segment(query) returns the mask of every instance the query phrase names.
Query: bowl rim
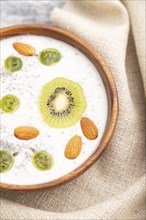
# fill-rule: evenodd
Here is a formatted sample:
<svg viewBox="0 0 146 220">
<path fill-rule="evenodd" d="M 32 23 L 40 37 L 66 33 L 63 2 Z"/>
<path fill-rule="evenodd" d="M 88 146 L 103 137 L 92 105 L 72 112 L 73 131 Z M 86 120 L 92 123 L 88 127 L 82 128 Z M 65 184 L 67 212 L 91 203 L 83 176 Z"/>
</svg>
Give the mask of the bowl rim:
<svg viewBox="0 0 146 220">
<path fill-rule="evenodd" d="M 17 185 L 4 183 L 0 182 L 0 189 L 4 190 L 17 191 L 30 191 L 48 189 L 59 186 L 72 180 L 79 176 L 95 163 L 105 149 L 108 145 L 114 133 L 117 122 L 119 110 L 119 105 L 117 89 L 111 72 L 108 66 L 100 54 L 86 41 L 78 36 L 71 33 L 65 30 L 52 26 L 45 25 L 39 24 L 25 24 L 21 25 L 18 25 L 6 27 L 0 29 L 0 40 L 10 37 L 18 35 L 27 34 L 32 34 L 37 35 L 48 36 L 56 39 L 61 40 L 73 46 L 80 50 L 83 54 L 87 56 L 89 60 L 93 63 L 98 70 L 103 80 L 108 98 L 108 107 L 110 111 L 108 115 L 108 121 L 102 138 L 95 152 L 83 163 L 79 167 L 67 174 L 57 179 L 47 182 L 38 184 L 24 185 Z"/>
</svg>

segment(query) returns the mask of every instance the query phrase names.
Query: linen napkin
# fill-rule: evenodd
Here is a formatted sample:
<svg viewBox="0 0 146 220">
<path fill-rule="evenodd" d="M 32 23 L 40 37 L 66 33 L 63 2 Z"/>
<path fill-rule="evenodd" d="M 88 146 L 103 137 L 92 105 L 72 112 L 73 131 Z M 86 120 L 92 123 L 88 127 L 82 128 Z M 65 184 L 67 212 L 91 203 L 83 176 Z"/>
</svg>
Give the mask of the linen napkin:
<svg viewBox="0 0 146 220">
<path fill-rule="evenodd" d="M 63 9 L 56 8 L 52 14 L 52 20 L 55 25 L 74 33 L 85 39 L 102 55 L 109 66 L 112 72 L 118 89 L 120 109 L 117 127 L 113 138 L 108 147 L 96 163 L 87 171 L 82 175 L 69 183 L 57 188 L 47 191 L 42 192 L 24 193 L 1 192 L 1 219 L 81 219 L 136 220 L 145 220 L 145 121 L 145 98 L 144 94 L 145 72 L 145 1 L 126 1 L 122 2 L 118 1 L 81 0 L 75 1 L 72 0 L 67 2 Z"/>
</svg>

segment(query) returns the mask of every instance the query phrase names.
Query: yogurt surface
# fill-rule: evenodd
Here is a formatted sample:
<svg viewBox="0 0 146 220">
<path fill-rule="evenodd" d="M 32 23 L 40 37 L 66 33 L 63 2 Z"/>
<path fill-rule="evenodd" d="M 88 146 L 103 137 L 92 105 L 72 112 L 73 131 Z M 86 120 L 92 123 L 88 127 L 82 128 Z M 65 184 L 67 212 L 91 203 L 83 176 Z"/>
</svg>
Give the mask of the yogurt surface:
<svg viewBox="0 0 146 220">
<path fill-rule="evenodd" d="M 9 184 L 17 184 L 22 185 L 37 184 L 47 182 L 56 179 L 65 175 L 77 168 L 91 156 L 97 148 L 100 142 L 104 132 L 108 115 L 108 101 L 107 96 L 103 82 L 98 71 L 88 58 L 77 49 L 66 43 L 49 37 L 29 35 L 21 35 L 5 39 L 1 41 L 1 63 L 1 98 L 7 94 L 14 94 L 20 99 L 20 106 L 13 114 L 1 113 L 1 126 L 0 130 L 1 134 L 1 150 L 7 150 L 13 153 L 17 152 L 19 153 L 15 158 L 14 166 L 8 172 L 0 174 L 0 178 L 1 182 Z M 99 135 L 97 139 L 91 141 L 85 138 L 81 130 L 79 121 L 76 125 L 69 128 L 61 129 L 56 129 L 48 126 L 43 120 L 38 107 L 38 97 L 43 86 L 48 82 L 56 78 L 57 77 L 64 77 L 79 83 L 83 89 L 87 102 L 87 107 L 83 116 L 90 118 L 96 125 L 99 131 Z M 56 65 L 50 66 L 42 65 L 39 61 L 37 56 L 27 57 L 19 54 L 14 49 L 12 45 L 15 42 L 26 43 L 36 48 L 37 54 L 42 50 L 46 48 L 54 48 L 60 51 L 62 58 Z M 44 150 L 50 153 L 53 157 L 54 161 L 54 165 L 50 171 L 39 171 L 32 165 L 31 158 L 33 154 L 32 150 L 30 148 L 37 150 Z M 67 143 L 75 134 L 81 136 L 83 144 L 81 153 L 75 160 L 68 160 L 64 155 L 64 150 Z M 14 129 L 19 126 L 24 126 L 22 125 L 36 127 L 40 132 L 39 136 L 33 139 L 26 141 L 17 139 L 14 135 Z M 17 56 L 21 58 L 23 63 L 23 66 L 21 70 L 11 74 L 6 72 L 4 65 L 4 60 L 9 56 Z"/>
</svg>

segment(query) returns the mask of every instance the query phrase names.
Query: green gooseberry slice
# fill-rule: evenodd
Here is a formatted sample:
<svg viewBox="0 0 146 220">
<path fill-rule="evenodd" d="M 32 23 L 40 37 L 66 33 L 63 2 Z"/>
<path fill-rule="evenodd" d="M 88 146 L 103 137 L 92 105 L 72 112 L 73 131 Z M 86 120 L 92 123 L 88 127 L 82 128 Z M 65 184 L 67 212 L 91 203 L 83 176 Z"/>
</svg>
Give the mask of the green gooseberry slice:
<svg viewBox="0 0 146 220">
<path fill-rule="evenodd" d="M 19 100 L 16 96 L 11 94 L 8 94 L 4 96 L 0 101 L 0 108 L 1 108 L 3 112 L 8 113 L 12 113 L 17 110 L 20 105 L 20 101 Z"/>
<path fill-rule="evenodd" d="M 39 58 L 38 56 L 40 62 L 45 65 L 48 66 L 54 65 L 54 64 L 58 63 L 61 59 L 61 54 L 58 50 L 51 48 L 46 49 L 42 50 L 39 54 Z"/>
<path fill-rule="evenodd" d="M 14 163 L 14 156 L 10 153 L 7 151 L 3 151 L 5 150 L 1 151 L 0 152 L 0 173 L 3 173 L 9 171 L 12 167 Z"/>
<path fill-rule="evenodd" d="M 43 171 L 50 170 L 52 167 L 54 163 L 52 156 L 47 152 L 42 150 L 35 152 L 33 156 L 32 157 L 32 162 L 35 168 L 37 168 L 39 170 Z"/>
<path fill-rule="evenodd" d="M 4 63 L 5 69 L 10 73 L 12 73 L 18 71 L 22 68 L 23 64 L 21 59 L 18 57 L 14 56 L 11 56 L 7 57 Z"/>
</svg>

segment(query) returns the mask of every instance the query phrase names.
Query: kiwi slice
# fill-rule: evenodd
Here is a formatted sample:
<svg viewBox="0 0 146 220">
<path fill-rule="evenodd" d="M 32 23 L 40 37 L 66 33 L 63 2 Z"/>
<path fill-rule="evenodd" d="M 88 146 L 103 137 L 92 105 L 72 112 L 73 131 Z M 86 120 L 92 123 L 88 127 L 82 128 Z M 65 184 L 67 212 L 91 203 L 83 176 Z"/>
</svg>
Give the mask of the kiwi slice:
<svg viewBox="0 0 146 220">
<path fill-rule="evenodd" d="M 51 81 L 44 85 L 41 92 L 39 99 L 39 108 L 45 122 L 50 126 L 56 128 L 65 128 L 70 127 L 77 123 L 80 119 L 82 116 L 85 110 L 87 105 L 85 96 L 84 95 L 82 87 L 77 83 L 71 80 L 64 78 L 60 78 L 60 77 Z"/>
</svg>

